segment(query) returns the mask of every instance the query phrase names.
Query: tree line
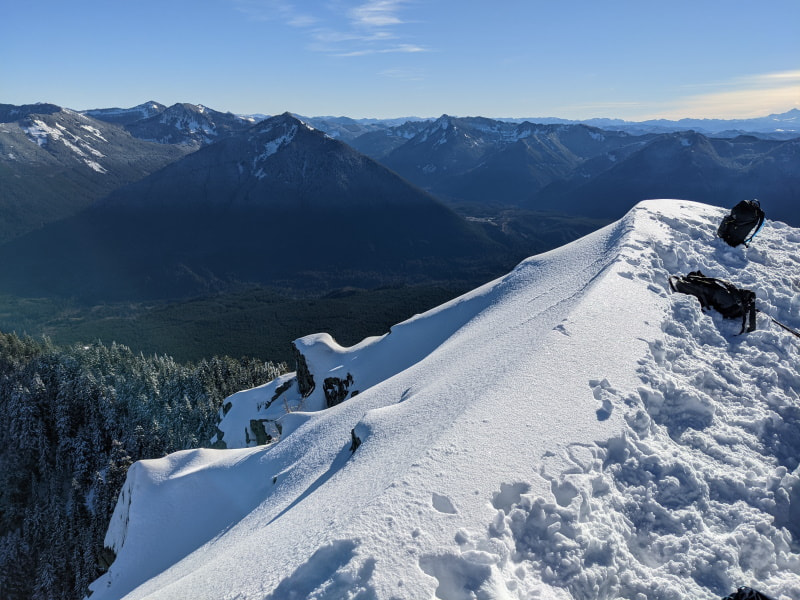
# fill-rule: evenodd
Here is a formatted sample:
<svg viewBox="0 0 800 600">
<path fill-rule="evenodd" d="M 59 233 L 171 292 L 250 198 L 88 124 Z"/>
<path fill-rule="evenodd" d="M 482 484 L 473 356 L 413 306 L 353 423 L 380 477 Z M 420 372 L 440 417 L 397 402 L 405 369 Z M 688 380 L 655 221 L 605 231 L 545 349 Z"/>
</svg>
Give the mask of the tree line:
<svg viewBox="0 0 800 600">
<path fill-rule="evenodd" d="M 143 356 L 122 345 L 97 343 L 58 347 L 46 338 L 36 339 L 0 332 L 0 599 L 73 600 L 85 597 L 88 585 L 108 568 L 108 556 L 103 550 L 103 540 L 128 467 L 136 460 L 161 457 L 177 450 L 207 446 L 217 426 L 222 399 L 237 391 L 259 385 L 286 371 L 286 365 L 252 359 L 217 357 L 183 365 L 167 356 Z"/>
</svg>

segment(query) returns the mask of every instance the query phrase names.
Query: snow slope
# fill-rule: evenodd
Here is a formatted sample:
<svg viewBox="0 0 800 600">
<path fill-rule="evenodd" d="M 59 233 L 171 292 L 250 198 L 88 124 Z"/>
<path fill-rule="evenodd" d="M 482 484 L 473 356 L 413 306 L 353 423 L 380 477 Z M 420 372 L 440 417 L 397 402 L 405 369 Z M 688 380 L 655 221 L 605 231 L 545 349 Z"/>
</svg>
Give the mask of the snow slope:
<svg viewBox="0 0 800 600">
<path fill-rule="evenodd" d="M 548 599 L 712 599 L 748 584 L 783 600 L 800 598 L 800 340 L 771 324 L 762 313 L 755 333 L 738 336 L 740 324 L 700 310 L 696 298 L 669 292 L 668 276 L 698 269 L 755 290 L 760 310 L 794 327 L 800 326 L 800 231 L 770 220 L 750 248 L 731 248 L 714 236 L 724 210 L 691 201 L 644 201 L 620 221 L 560 249 L 527 259 L 507 276 L 346 349 L 325 334 L 310 335 L 294 343 L 303 358 L 296 373 L 231 397 L 220 427 L 227 450 L 190 450 L 132 466 L 105 541 L 118 555 L 109 572 L 94 583 L 92 600 L 119 598 L 186 599 Z M 327 409 L 326 386 L 347 398 Z M 256 447 L 258 426 L 279 441 Z"/>
</svg>

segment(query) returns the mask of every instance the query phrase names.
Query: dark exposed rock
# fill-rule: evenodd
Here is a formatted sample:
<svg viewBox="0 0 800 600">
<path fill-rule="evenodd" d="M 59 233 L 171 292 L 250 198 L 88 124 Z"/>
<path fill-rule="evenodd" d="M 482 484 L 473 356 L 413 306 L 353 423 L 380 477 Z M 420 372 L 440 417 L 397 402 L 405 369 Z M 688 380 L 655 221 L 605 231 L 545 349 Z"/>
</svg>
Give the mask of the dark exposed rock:
<svg viewBox="0 0 800 600">
<path fill-rule="evenodd" d="M 267 432 L 265 426 L 265 422 L 270 421 L 267 419 L 252 419 L 250 422 L 250 429 L 255 436 L 257 445 L 265 445 L 274 439 Z"/>
<path fill-rule="evenodd" d="M 275 392 L 272 397 L 270 402 L 274 402 L 278 397 L 290 388 L 294 380 L 290 379 L 278 387 L 277 387 Z"/>
<path fill-rule="evenodd" d="M 116 559 L 116 554 L 113 549 L 107 547 L 105 545 L 98 555 L 98 566 L 100 570 L 104 573 L 109 569 L 111 565 Z"/>
<path fill-rule="evenodd" d="M 298 388 L 303 398 L 307 397 L 312 393 L 315 388 L 315 383 L 312 375 L 309 370 L 304 356 L 300 352 L 294 344 L 292 344 L 294 359 L 295 357 Z"/>
<path fill-rule="evenodd" d="M 223 439 L 225 433 L 218 427 L 215 428 L 216 434 L 216 440 L 211 446 L 212 449 L 227 449 L 227 443 Z"/>
<path fill-rule="evenodd" d="M 355 429 L 351 429 L 351 445 L 349 449 L 353 454 L 361 444 L 361 439 L 355 435 Z"/>
<path fill-rule="evenodd" d="M 338 404 L 346 399 L 349 392 L 349 388 L 353 383 L 352 375 L 349 372 L 344 380 L 336 377 L 329 377 L 324 380 L 323 389 L 326 400 L 326 406 L 329 408 Z"/>
</svg>

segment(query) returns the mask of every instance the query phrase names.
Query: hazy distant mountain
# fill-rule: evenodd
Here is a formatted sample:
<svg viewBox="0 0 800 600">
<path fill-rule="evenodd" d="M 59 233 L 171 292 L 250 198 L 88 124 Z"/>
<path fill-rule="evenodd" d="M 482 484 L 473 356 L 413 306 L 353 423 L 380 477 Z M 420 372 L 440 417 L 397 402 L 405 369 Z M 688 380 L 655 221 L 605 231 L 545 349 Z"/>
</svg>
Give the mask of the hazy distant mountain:
<svg viewBox="0 0 800 600">
<path fill-rule="evenodd" d="M 347 143 L 359 151 L 377 160 L 381 160 L 392 151 L 401 146 L 430 126 L 433 120 L 410 120 L 400 124 L 365 133 Z"/>
<path fill-rule="evenodd" d="M 310 117 L 295 115 L 295 116 L 313 127 L 322 131 L 334 138 L 349 143 L 369 135 L 381 135 L 391 129 L 408 124 L 412 125 L 422 120 L 415 117 L 388 119 L 354 119 L 347 117 L 340 117 L 324 116 Z M 371 156 L 371 154 L 364 151 L 361 147 L 354 145 L 359 151 Z"/>
<path fill-rule="evenodd" d="M 579 121 L 556 118 L 542 118 L 524 119 L 539 123 L 562 124 L 572 124 L 581 123 L 608 130 L 623 131 L 637 135 L 648 133 L 666 133 L 692 130 L 715 136 L 734 137 L 747 133 L 771 134 L 769 137 L 779 136 L 782 140 L 800 136 L 800 109 L 795 108 L 784 113 L 749 119 L 694 119 L 686 118 L 678 120 L 657 119 L 641 121 L 628 121 L 620 119 L 596 118 Z"/>
<path fill-rule="evenodd" d="M 588 216 L 613 218 L 626 212 L 632 204 L 644 198 L 670 197 L 691 199 L 721 206 L 731 206 L 743 198 L 759 198 L 770 218 L 797 225 L 800 221 L 800 138 L 787 141 L 762 140 L 751 136 L 741 136 L 730 140 L 709 138 L 695 132 L 658 135 L 629 156 L 593 176 L 579 169 L 567 180 L 554 183 L 535 197 L 528 205 Z"/>
<path fill-rule="evenodd" d="M 96 119 L 121 125 L 128 125 L 136 121 L 149 118 L 159 114 L 165 111 L 167 107 L 157 102 L 151 101 L 130 108 L 109 108 L 93 109 L 81 112 Z"/>
<path fill-rule="evenodd" d="M 86 212 L 0 248 L 0 280 L 5 290 L 24 294 L 75 295 L 103 299 L 174 297 L 224 288 L 236 282 L 256 282 L 317 289 L 350 284 L 374 285 L 398 279 L 403 281 L 489 277 L 505 257 L 501 248 L 478 229 L 430 196 L 364 155 L 285 114 L 266 120 L 244 131 L 201 149 L 134 184 L 121 188 Z"/>
<path fill-rule="evenodd" d="M 566 178 L 580 165 L 591 158 L 617 153 L 642 144 L 642 140 L 620 132 L 608 132 L 582 125 L 546 125 L 527 123 L 510 123 L 481 118 L 460 119 L 445 115 L 424 127 L 382 158 L 382 162 L 411 181 L 449 201 L 511 205 L 523 205 L 537 192 L 551 182 Z"/>
<path fill-rule="evenodd" d="M 53 221 L 73 214 L 120 186 L 138 179 L 185 155 L 188 149 L 151 143 L 136 139 L 119 127 L 52 104 L 35 104 L 22 106 L 0 105 L 0 242 L 4 241 Z"/>
<path fill-rule="evenodd" d="M 663 119 L 644 121 L 643 124 L 669 128 L 673 130 L 690 129 L 702 132 L 714 134 L 728 130 L 733 130 L 743 132 L 762 132 L 766 133 L 779 132 L 787 133 L 800 137 L 800 110 L 796 108 L 784 113 L 771 115 L 764 117 L 745 119 L 684 119 L 673 121 Z"/>
</svg>

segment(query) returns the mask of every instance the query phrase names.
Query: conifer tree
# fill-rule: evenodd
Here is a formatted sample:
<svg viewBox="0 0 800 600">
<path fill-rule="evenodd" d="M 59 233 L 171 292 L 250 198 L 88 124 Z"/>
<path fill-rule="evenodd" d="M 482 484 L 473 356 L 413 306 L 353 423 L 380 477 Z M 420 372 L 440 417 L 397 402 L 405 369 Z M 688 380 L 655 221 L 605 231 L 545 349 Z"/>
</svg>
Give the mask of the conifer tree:
<svg viewBox="0 0 800 600">
<path fill-rule="evenodd" d="M 0 332 L 0 459 L 0 597 L 4 600 L 43 598 L 50 600 L 76 600 L 84 597 L 88 585 L 106 569 L 111 558 L 103 549 L 103 539 L 128 468 L 135 460 L 160 457 L 177 450 L 207 445 L 214 433 L 222 400 L 236 391 L 264 383 L 284 371 L 286 367 L 254 360 L 219 357 L 184 366 L 165 356 L 143 357 L 118 344 L 104 345 L 100 343 L 59 348 L 46 339 L 34 340 Z"/>
</svg>

